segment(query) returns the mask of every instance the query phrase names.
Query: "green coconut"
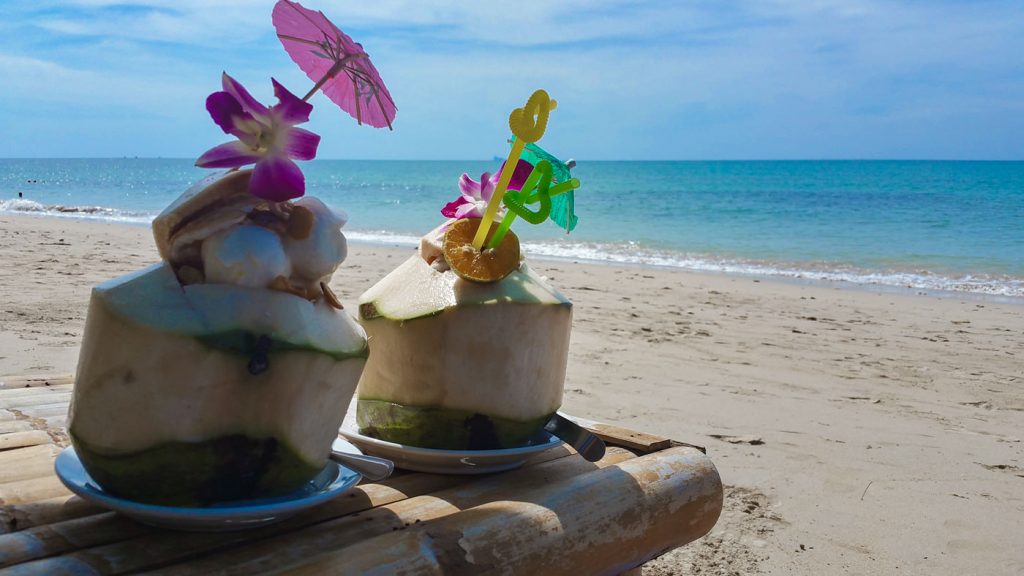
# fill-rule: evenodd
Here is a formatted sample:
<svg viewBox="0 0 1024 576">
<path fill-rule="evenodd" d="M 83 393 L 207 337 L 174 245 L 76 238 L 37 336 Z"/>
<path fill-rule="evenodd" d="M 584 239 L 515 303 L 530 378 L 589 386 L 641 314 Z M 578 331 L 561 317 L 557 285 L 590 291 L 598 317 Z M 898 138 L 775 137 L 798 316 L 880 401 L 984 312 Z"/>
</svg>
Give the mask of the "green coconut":
<svg viewBox="0 0 1024 576">
<path fill-rule="evenodd" d="M 524 264 L 498 283 L 467 282 L 450 271 L 438 272 L 417 255 L 408 259 L 359 298 L 359 316 L 373 349 L 357 390 L 357 423 L 364 434 L 407 445 L 447 449 L 481 449 L 514 447 L 526 444 L 561 405 L 571 326 L 572 303 Z"/>
<path fill-rule="evenodd" d="M 279 493 L 300 487 L 322 469 L 368 355 L 364 332 L 345 312 L 283 292 L 219 284 L 180 285 L 169 265 L 159 264 L 97 286 L 92 293 L 69 416 L 69 432 L 86 469 L 105 489 L 141 501 L 170 504 L 193 504 Z"/>
</svg>

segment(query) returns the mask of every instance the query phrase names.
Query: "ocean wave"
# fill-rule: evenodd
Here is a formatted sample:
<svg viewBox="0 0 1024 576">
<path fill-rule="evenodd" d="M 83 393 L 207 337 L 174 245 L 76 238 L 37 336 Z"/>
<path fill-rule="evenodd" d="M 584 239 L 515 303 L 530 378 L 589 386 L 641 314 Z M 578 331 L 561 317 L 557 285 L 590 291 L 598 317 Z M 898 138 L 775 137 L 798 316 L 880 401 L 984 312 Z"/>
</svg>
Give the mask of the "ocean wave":
<svg viewBox="0 0 1024 576">
<path fill-rule="evenodd" d="M 148 223 L 152 221 L 155 215 L 147 212 L 138 212 L 122 210 L 103 206 L 70 206 L 57 204 L 47 205 L 28 199 L 18 198 L 19 199 L 0 200 L 0 213 L 15 213 L 57 217 L 66 217 L 80 219 L 102 220 L 114 222 L 133 223 Z"/>
<path fill-rule="evenodd" d="M 344 233 L 347 239 L 353 241 L 361 243 L 406 246 L 419 246 L 421 236 L 394 233 L 383 231 L 362 231 L 345 229 Z"/>
<path fill-rule="evenodd" d="M 646 249 L 632 243 L 621 244 L 550 242 L 524 242 L 523 247 L 528 254 L 562 260 L 581 260 L 608 263 L 650 266 L 741 275 L 778 277 L 814 281 L 837 282 L 908 289 L 977 293 L 999 296 L 1024 297 L 1024 278 L 978 274 L 949 275 L 923 270 L 871 270 L 833 263 L 787 263 L 716 257 Z"/>
<path fill-rule="evenodd" d="M 725 258 L 667 250 L 653 250 L 631 242 L 626 243 L 523 241 L 522 250 L 530 256 L 563 261 L 581 261 L 597 263 L 648 266 L 761 277 L 775 277 L 810 281 L 833 282 L 904 289 L 950 292 L 976 293 L 997 296 L 1024 297 L 1024 278 L 978 274 L 974 275 L 948 275 L 919 270 L 867 270 L 839 264 L 827 263 L 799 264 Z M 419 244 L 419 236 L 378 231 L 346 231 L 346 235 L 351 241 L 378 244 L 414 246 Z"/>
<path fill-rule="evenodd" d="M 802 280 L 847 283 L 857 285 L 919 290 L 984 294 L 993 296 L 1024 297 L 1024 278 L 981 274 L 945 274 L 922 270 L 870 270 L 834 263 L 800 263 L 722 258 L 704 254 L 690 254 L 678 251 L 651 249 L 632 242 L 621 243 L 548 241 L 523 241 L 522 246 L 525 254 L 543 259 L 657 267 L 752 276 L 775 277 Z M 130 223 L 149 224 L 156 214 L 145 212 L 136 212 L 100 206 L 45 205 L 28 199 L 0 200 L 0 212 Z M 384 231 L 345 230 L 346 237 L 353 242 L 385 245 L 418 246 L 421 236 Z"/>
</svg>

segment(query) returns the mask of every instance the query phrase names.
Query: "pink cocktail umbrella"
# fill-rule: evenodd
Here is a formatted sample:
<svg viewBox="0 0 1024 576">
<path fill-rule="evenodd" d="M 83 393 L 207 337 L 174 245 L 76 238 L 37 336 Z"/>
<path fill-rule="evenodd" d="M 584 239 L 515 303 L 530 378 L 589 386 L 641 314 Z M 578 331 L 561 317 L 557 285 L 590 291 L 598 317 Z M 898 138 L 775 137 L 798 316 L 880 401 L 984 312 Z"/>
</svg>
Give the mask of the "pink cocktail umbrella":
<svg viewBox="0 0 1024 576">
<path fill-rule="evenodd" d="M 302 100 L 307 100 L 319 89 L 341 108 L 357 119 L 360 124 L 365 123 L 378 128 L 386 126 L 390 129 L 396 114 L 396 106 L 378 73 L 360 44 L 355 42 L 338 28 L 321 12 L 307 9 L 289 0 L 279 0 L 273 9 L 272 18 L 277 34 L 289 56 L 316 84 Z"/>
</svg>

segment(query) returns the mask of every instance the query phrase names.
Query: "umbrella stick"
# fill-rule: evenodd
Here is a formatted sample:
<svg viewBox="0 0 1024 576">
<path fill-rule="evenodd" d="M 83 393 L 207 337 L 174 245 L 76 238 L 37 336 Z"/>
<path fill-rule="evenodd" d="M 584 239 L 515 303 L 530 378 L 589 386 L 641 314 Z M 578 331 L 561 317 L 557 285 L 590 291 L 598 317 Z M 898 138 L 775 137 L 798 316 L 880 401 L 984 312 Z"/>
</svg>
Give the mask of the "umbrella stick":
<svg viewBox="0 0 1024 576">
<path fill-rule="evenodd" d="M 383 112 L 385 109 L 380 97 L 380 91 L 375 89 L 373 93 L 378 105 L 379 109 Z M 384 112 L 384 118 L 387 123 L 389 130 L 393 130 L 393 128 L 390 119 L 388 119 L 388 115 Z"/>
<path fill-rule="evenodd" d="M 516 138 L 505 162 L 500 179 L 488 204 L 473 241 L 473 245 L 476 250 L 481 251 L 492 220 L 494 219 L 515 169 L 519 158 L 525 148 L 525 141 L 521 138 Z"/>
<path fill-rule="evenodd" d="M 343 66 L 343 61 L 338 61 L 320 78 L 312 88 L 302 99 L 304 101 L 308 101 L 323 85 L 325 83 L 336 75 L 336 74 Z"/>
<path fill-rule="evenodd" d="M 357 122 L 360 126 L 362 124 L 361 117 L 361 111 L 359 95 L 358 87 L 358 83 L 353 79 L 352 83 L 353 87 L 354 101 L 356 109 L 356 116 Z"/>
<path fill-rule="evenodd" d="M 365 54 L 354 54 L 345 57 L 335 62 L 331 67 L 316 83 L 313 87 L 302 99 L 304 101 L 308 101 L 325 83 L 336 75 L 351 60 L 365 57 Z"/>
<path fill-rule="evenodd" d="M 320 47 L 321 43 L 317 41 L 310 40 L 308 39 L 285 34 L 278 33 L 278 38 L 283 40 L 287 40 L 310 45 Z"/>
</svg>

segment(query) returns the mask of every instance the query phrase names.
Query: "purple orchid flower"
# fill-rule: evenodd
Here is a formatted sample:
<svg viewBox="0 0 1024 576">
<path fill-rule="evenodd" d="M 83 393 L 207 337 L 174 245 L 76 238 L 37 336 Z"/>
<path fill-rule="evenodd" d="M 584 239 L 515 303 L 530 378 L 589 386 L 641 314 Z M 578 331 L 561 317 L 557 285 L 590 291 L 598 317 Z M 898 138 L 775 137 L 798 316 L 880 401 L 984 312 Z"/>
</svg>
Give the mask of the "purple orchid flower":
<svg viewBox="0 0 1024 576">
<path fill-rule="evenodd" d="M 466 172 L 460 177 L 459 184 L 461 196 L 443 207 L 441 211 L 442 215 L 448 218 L 460 219 L 465 218 L 482 218 L 489 202 L 499 181 L 504 164 L 496 174 L 483 173 L 479 182 L 474 181 Z M 533 169 L 532 165 L 520 158 L 507 189 L 514 190 L 519 190 Z M 504 214 L 504 206 L 499 206 L 498 212 L 499 216 Z"/>
<path fill-rule="evenodd" d="M 196 165 L 205 168 L 235 168 L 255 163 L 249 191 L 254 195 L 275 203 L 303 196 L 305 189 L 305 180 L 300 168 L 293 160 L 309 160 L 314 159 L 321 136 L 294 126 L 308 121 L 312 106 L 291 93 L 274 79 L 272 81 L 278 104 L 268 108 L 253 98 L 242 85 L 225 73 L 222 77 L 223 91 L 213 93 L 207 98 L 206 107 L 215 123 L 226 133 L 236 136 L 238 140 L 219 145 L 209 150 L 197 159 Z"/>
</svg>

